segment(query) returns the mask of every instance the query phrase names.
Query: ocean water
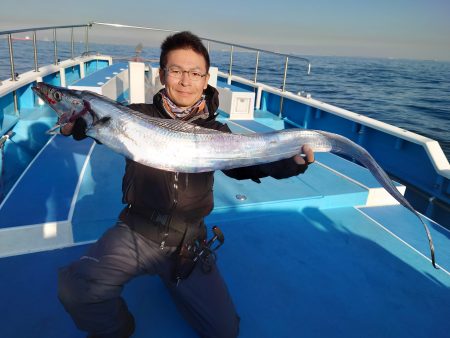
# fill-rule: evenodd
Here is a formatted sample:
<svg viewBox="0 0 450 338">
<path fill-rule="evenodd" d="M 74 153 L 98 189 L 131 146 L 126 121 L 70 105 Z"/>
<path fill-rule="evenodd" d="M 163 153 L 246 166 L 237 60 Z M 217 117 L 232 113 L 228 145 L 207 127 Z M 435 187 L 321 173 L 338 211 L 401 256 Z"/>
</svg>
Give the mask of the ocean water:
<svg viewBox="0 0 450 338">
<path fill-rule="evenodd" d="M 414 60 L 325 56 L 307 56 L 312 64 L 311 73 L 307 76 L 307 66 L 304 62 L 289 58 L 286 90 L 294 93 L 307 92 L 314 98 L 349 110 L 417 133 L 429 137 L 438 141 L 447 157 L 450 158 L 450 62 Z M 284 58 L 268 54 L 260 54 L 257 80 L 278 88 L 282 86 L 285 61 Z M 20 73 L 34 69 L 32 41 L 20 41 L 14 41 L 14 56 L 16 72 Z M 242 52 L 235 52 L 233 56 L 232 73 L 254 80 L 256 53 Z M 135 55 L 135 46 L 90 44 L 90 50 L 112 55 L 119 58 L 127 58 Z M 0 81 L 10 77 L 10 68 L 8 47 L 5 39 L 0 39 Z M 54 62 L 54 47 L 52 42 L 38 41 L 39 66 Z M 228 73 L 230 59 L 228 50 L 211 50 L 211 64 Z M 70 57 L 70 45 L 65 42 L 58 42 L 57 58 L 63 60 Z M 144 48 L 140 56 L 157 62 L 159 55 L 159 48 Z M 75 43 L 75 56 L 84 52 L 84 43 Z"/>
</svg>

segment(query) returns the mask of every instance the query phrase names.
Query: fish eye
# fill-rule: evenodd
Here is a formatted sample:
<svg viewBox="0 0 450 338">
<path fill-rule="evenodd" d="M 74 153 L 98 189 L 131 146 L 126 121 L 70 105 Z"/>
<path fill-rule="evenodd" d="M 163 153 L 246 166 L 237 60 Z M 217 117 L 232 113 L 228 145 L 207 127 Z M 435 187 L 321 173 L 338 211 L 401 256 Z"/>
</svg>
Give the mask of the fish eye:
<svg viewBox="0 0 450 338">
<path fill-rule="evenodd" d="M 61 102 L 62 96 L 62 95 L 59 91 L 55 91 L 53 94 L 54 99 L 59 102 L 60 100 Z"/>
</svg>

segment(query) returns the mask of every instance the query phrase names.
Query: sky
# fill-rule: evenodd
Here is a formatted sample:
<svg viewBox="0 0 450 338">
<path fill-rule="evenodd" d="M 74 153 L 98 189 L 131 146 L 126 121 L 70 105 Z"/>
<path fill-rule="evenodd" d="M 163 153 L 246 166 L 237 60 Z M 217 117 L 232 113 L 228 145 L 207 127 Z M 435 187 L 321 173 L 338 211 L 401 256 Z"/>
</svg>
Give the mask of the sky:
<svg viewBox="0 0 450 338">
<path fill-rule="evenodd" d="M 188 1 L 168 0 L 159 1 L 145 0 L 64 0 L 56 1 L 40 0 L 0 0 L 0 31 L 22 28 L 58 25 L 83 24 L 93 21 L 179 30 L 189 30 L 202 37 L 254 47 L 301 55 L 329 55 L 444 60 L 450 61 L 450 0 L 307 0 L 226 0 L 218 1 L 192 0 Z M 124 30 L 94 26 L 90 32 L 90 41 L 97 42 L 136 44 L 141 41 L 144 46 L 151 45 L 157 46 L 162 34 L 136 31 Z M 76 31 L 76 39 L 82 39 L 83 33 Z M 65 35 L 57 38 L 66 39 Z"/>
</svg>

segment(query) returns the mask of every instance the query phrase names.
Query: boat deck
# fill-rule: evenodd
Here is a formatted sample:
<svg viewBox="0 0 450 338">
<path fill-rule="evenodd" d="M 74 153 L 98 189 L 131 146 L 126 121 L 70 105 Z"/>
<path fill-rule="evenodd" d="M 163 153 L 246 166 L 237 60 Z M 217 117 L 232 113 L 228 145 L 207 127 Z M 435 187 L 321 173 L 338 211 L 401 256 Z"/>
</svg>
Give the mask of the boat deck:
<svg viewBox="0 0 450 338">
<path fill-rule="evenodd" d="M 434 270 L 429 260 L 428 245 L 423 227 L 416 217 L 401 206 L 367 206 L 371 191 L 379 189 L 379 185 L 364 168 L 331 154 L 317 154 L 317 160 L 304 175 L 284 180 L 266 178 L 259 184 L 249 181 L 235 181 L 218 172 L 216 176 L 214 212 L 207 218 L 208 227 L 219 225 L 225 235 L 226 243 L 219 251 L 218 264 L 227 282 L 241 318 L 241 337 L 445 337 L 450 331 L 447 310 L 450 299 L 450 232 L 428 220 L 441 270 Z M 88 245 L 113 224 L 121 207 L 120 187 L 124 164 L 122 157 L 89 140 L 77 142 L 59 135 L 50 140 L 0 206 L 0 289 L 0 300 L 9 306 L 0 319 L 1 337 L 82 337 L 56 298 L 57 269 L 80 257 Z M 135 279 L 125 288 L 124 296 L 137 320 L 136 337 L 181 337 L 196 337 L 194 333 L 177 312 L 167 292 L 157 277 L 146 276 Z M 229 125 L 236 132 L 264 131 L 281 128 L 284 122 L 257 112 L 256 121 L 230 121 Z M 245 195 L 245 200 L 236 199 L 236 195 Z M 31 181 L 34 189 L 30 192 Z"/>
</svg>

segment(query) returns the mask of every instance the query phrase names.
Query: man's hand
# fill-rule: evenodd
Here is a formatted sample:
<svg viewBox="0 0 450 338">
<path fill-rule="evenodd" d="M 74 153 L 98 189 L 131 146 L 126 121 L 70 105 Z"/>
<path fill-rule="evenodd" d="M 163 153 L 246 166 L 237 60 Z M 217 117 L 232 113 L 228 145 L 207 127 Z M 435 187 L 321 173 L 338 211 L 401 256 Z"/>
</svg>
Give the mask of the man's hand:
<svg viewBox="0 0 450 338">
<path fill-rule="evenodd" d="M 75 123 L 71 122 L 66 124 L 60 129 L 61 134 L 65 136 L 70 136 L 72 133 L 72 131 L 74 124 Z"/>
<path fill-rule="evenodd" d="M 62 127 L 60 131 L 62 135 L 67 136 L 68 136 L 72 135 L 75 140 L 81 140 L 87 137 L 86 133 L 87 125 L 86 121 L 82 118 L 79 118 L 73 122 L 70 122 L 66 124 Z"/>
<path fill-rule="evenodd" d="M 315 161 L 314 157 L 314 153 L 312 149 L 309 145 L 306 144 L 302 146 L 301 153 L 305 155 L 304 157 L 299 154 L 294 156 L 294 161 L 299 165 L 310 164 L 314 162 Z"/>
</svg>

